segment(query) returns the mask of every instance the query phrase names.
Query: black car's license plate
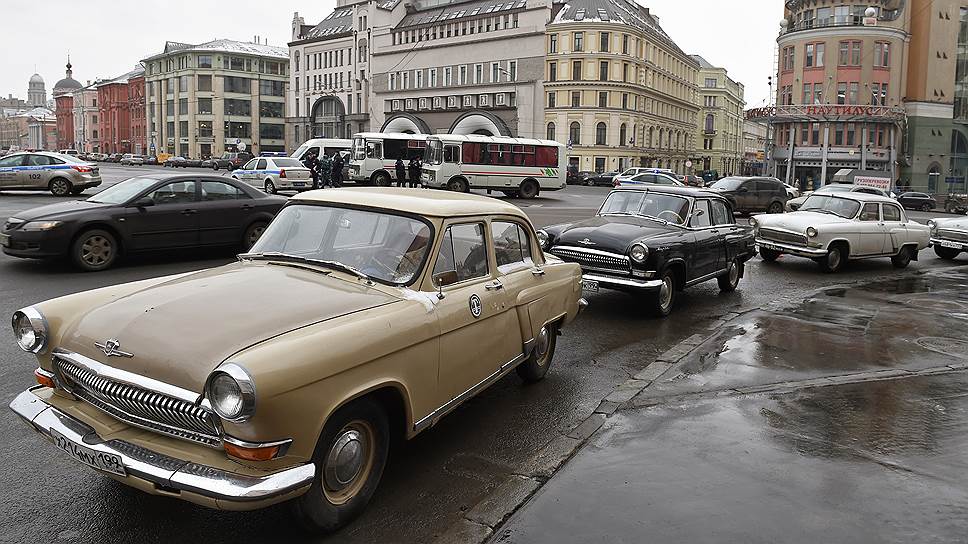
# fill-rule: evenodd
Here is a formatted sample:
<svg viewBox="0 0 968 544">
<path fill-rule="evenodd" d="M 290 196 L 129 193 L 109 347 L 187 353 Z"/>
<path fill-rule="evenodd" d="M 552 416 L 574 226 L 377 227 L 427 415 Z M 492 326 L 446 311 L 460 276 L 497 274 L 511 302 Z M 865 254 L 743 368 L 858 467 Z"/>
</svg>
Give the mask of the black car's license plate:
<svg viewBox="0 0 968 544">
<path fill-rule="evenodd" d="M 10 247 L 10 236 L 6 234 L 0 234 L 0 246 L 5 247 Z"/>
<path fill-rule="evenodd" d="M 592 280 L 588 280 L 582 279 L 582 287 L 583 291 L 590 292 L 599 292 L 599 282 Z"/>
<path fill-rule="evenodd" d="M 119 455 L 110 453 L 100 452 L 77 443 L 67 438 L 55 430 L 51 429 L 51 435 L 56 446 L 67 453 L 70 457 L 77 461 L 97 469 L 126 477 L 126 471 Z"/>
<path fill-rule="evenodd" d="M 947 248 L 959 249 L 963 249 L 964 244 L 956 242 L 945 240 L 937 240 L 936 245 Z M 2 238 L 0 238 L 0 243 L 2 243 Z"/>
</svg>

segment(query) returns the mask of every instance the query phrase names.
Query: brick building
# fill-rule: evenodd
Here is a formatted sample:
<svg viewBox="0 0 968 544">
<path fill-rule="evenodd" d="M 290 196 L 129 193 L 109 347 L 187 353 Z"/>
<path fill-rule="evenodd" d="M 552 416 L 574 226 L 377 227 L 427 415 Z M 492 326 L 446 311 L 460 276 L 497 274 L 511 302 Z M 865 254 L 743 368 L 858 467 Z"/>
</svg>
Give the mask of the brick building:
<svg viewBox="0 0 968 544">
<path fill-rule="evenodd" d="M 103 82 L 97 85 L 98 100 L 98 107 L 100 119 L 100 129 L 101 151 L 107 153 L 138 153 L 133 142 L 133 133 L 134 127 L 132 122 L 133 114 L 129 85 L 132 78 L 140 78 L 143 85 L 144 71 L 143 67 L 139 67 L 114 79 Z M 143 90 L 142 86 L 140 110 L 142 126 L 144 117 Z"/>
<path fill-rule="evenodd" d="M 140 74 L 137 74 L 128 80 L 127 93 L 130 126 L 129 135 L 131 142 L 131 151 L 136 154 L 143 154 L 147 153 L 147 133 L 145 101 L 145 80 L 143 68 Z"/>
<path fill-rule="evenodd" d="M 69 59 L 66 66 L 66 76 L 55 84 L 53 91 L 53 95 L 55 103 L 56 131 L 56 149 L 69 149 L 74 147 L 75 138 L 73 104 L 73 92 L 82 87 L 81 83 L 72 78 L 72 66 Z"/>
</svg>

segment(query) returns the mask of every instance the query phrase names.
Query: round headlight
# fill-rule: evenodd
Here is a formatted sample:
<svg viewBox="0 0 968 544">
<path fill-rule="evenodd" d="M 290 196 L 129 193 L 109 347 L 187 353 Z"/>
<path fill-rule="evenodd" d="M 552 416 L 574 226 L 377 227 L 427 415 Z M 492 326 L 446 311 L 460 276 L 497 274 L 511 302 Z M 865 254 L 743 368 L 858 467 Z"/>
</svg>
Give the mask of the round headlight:
<svg viewBox="0 0 968 544">
<path fill-rule="evenodd" d="M 758 226 L 758 222 L 756 218 L 754 217 L 750 217 L 749 221 L 749 225 L 753 227 L 757 227 Z"/>
<path fill-rule="evenodd" d="M 645 261 L 648 255 L 648 248 L 641 244 L 635 244 L 631 246 L 629 253 L 632 260 L 638 263 L 641 263 Z"/>
<path fill-rule="evenodd" d="M 809 227 L 806 229 L 806 233 L 807 237 L 813 238 L 817 236 L 818 235 L 818 231 L 813 227 Z"/>
<path fill-rule="evenodd" d="M 15 312 L 12 317 L 12 326 L 14 330 L 14 335 L 20 348 L 26 352 L 35 353 L 39 353 L 46 347 L 48 336 L 48 329 L 46 320 L 38 310 L 32 307 L 28 307 Z"/>
<path fill-rule="evenodd" d="M 232 421 L 241 422 L 252 416 L 255 410 L 255 393 L 254 386 L 247 372 L 239 366 L 233 363 L 229 363 L 218 368 L 209 379 L 208 390 L 208 399 L 212 407 L 221 418 Z"/>
<path fill-rule="evenodd" d="M 550 237 L 546 231 L 542 230 L 538 230 L 536 233 L 537 238 L 542 249 L 550 249 Z"/>
<path fill-rule="evenodd" d="M 937 229 L 937 224 L 935 220 L 932 219 L 927 221 L 927 225 L 931 231 L 933 231 Z"/>
</svg>

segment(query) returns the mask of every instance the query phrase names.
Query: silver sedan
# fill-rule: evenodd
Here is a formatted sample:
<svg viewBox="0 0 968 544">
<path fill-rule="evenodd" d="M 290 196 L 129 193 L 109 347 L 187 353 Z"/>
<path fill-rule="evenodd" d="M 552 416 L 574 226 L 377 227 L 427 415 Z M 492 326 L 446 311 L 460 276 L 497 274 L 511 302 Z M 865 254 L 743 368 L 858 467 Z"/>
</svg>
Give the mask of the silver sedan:
<svg viewBox="0 0 968 544">
<path fill-rule="evenodd" d="M 9 155 L 0 159 L 0 190 L 48 190 L 56 196 L 78 195 L 87 188 L 101 185 L 101 179 L 98 166 L 71 156 L 48 152 L 24 152 Z"/>
</svg>

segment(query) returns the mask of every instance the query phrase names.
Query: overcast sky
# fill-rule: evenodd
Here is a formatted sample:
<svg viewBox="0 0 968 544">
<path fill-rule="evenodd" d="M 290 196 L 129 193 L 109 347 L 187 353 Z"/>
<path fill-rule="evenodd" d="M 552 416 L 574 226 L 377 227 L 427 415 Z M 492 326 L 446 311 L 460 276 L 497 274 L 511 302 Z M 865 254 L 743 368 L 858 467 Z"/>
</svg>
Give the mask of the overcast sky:
<svg viewBox="0 0 968 544">
<path fill-rule="evenodd" d="M 82 83 L 99 78 L 113 78 L 130 70 L 140 59 L 160 51 L 166 40 L 199 43 L 218 38 L 249 40 L 258 35 L 268 39 L 270 44 L 284 47 L 289 39 L 293 11 L 299 11 L 308 24 L 317 22 L 335 7 L 335 0 L 232 0 L 228 2 L 209 0 L 169 0 L 153 4 L 144 1 L 90 0 L 48 0 L 18 3 L 15 16 L 6 9 L 8 20 L 0 37 L 0 95 L 26 99 L 28 78 L 36 71 L 44 77 L 49 97 L 53 84 L 64 76 L 64 66 L 68 52 L 74 67 L 74 78 Z M 745 85 L 747 107 L 761 106 L 769 93 L 766 81 L 772 71 L 773 53 L 782 7 L 782 0 L 746 0 L 739 2 L 720 0 L 638 0 L 659 16 L 661 25 L 687 53 L 702 55 L 713 64 L 726 67 L 732 77 Z M 21 24 L 14 21 L 34 22 Z"/>
</svg>

